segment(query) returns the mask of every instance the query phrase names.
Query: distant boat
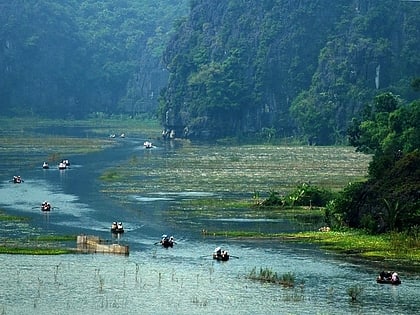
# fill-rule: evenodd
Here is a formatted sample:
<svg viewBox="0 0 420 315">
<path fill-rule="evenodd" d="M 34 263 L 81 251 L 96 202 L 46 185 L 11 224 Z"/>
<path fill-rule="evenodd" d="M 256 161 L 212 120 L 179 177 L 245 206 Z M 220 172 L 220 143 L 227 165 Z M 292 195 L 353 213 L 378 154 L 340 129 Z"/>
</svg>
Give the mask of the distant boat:
<svg viewBox="0 0 420 315">
<path fill-rule="evenodd" d="M 41 205 L 41 211 L 51 211 L 51 204 L 46 201 L 44 201 Z"/>
<path fill-rule="evenodd" d="M 21 176 L 13 176 L 13 183 L 15 183 L 19 184 L 23 182 L 23 178 L 22 180 Z"/>
<path fill-rule="evenodd" d="M 118 222 L 114 221 L 111 226 L 111 232 L 117 234 L 125 233 L 124 232 L 124 230 L 122 222 Z"/>
<path fill-rule="evenodd" d="M 149 149 L 153 147 L 153 146 L 152 142 L 148 141 L 145 141 L 144 143 L 144 147 L 147 149 Z"/>
<path fill-rule="evenodd" d="M 213 259 L 220 261 L 228 261 L 230 257 L 228 252 L 225 250 L 223 250 L 219 247 L 217 247 L 214 252 L 213 255 Z"/>
<path fill-rule="evenodd" d="M 382 271 L 379 275 L 376 280 L 377 283 L 384 284 L 388 284 L 397 285 L 401 284 L 401 281 L 399 276 L 396 272 L 392 272 L 388 271 L 389 272 Z"/>
<path fill-rule="evenodd" d="M 59 163 L 58 168 L 61 170 L 67 169 L 70 165 L 70 163 L 68 159 L 65 159 L 63 160 Z"/>
<path fill-rule="evenodd" d="M 47 162 L 43 162 L 42 168 L 45 169 L 49 169 L 49 164 Z"/>
<path fill-rule="evenodd" d="M 168 237 L 166 234 L 163 234 L 160 243 L 163 247 L 167 248 L 171 246 L 172 248 L 175 243 L 175 241 L 173 236 Z"/>
</svg>

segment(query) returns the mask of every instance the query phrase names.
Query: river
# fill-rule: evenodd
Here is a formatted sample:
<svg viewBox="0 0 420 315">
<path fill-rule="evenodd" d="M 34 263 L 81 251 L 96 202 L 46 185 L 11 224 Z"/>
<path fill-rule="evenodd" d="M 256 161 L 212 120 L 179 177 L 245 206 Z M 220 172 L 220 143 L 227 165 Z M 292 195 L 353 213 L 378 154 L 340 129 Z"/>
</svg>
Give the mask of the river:
<svg viewBox="0 0 420 315">
<path fill-rule="evenodd" d="M 166 219 L 172 205 L 180 200 L 208 197 L 221 192 L 194 190 L 187 190 L 175 193 L 160 183 L 155 190 L 149 189 L 148 193 L 118 197 L 102 192 L 99 177 L 106 168 L 113 167 L 135 155 L 141 163 L 152 163 L 154 167 L 168 167 L 164 164 L 153 164 L 154 157 L 168 157 L 179 152 L 177 147 L 158 142 L 156 149 L 147 150 L 142 147 L 143 138 L 119 139 L 119 145 L 101 152 L 69 157 L 71 164 L 69 169 L 61 171 L 54 166 L 48 171 L 38 167 L 19 170 L 25 181 L 19 185 L 10 183 L 8 178 L 2 178 L 0 184 L 0 206 L 9 213 L 29 217 L 31 221 L 25 230 L 28 236 L 50 234 L 93 234 L 110 240 L 110 222 L 117 220 L 123 221 L 126 232 L 114 241 L 130 245 L 130 256 L 95 254 L 78 254 L 50 256 L 0 255 L 0 314 L 113 314 L 118 311 L 127 314 L 377 314 L 417 314 L 420 310 L 418 274 L 401 274 L 403 284 L 399 286 L 379 285 L 374 281 L 378 270 L 368 264 L 354 263 L 311 245 L 270 241 L 241 240 L 203 236 L 197 228 L 203 219 L 192 218 Z M 269 268 L 281 275 L 291 272 L 295 278 L 295 286 L 290 288 L 253 281 L 247 277 L 253 268 Z M 210 224 L 252 224 L 262 229 L 284 229 L 284 222 L 265 220 L 245 220 L 233 218 L 221 218 Z M 216 246 L 226 247 L 233 256 L 229 261 L 220 263 L 213 260 L 211 254 Z M 165 249 L 155 244 L 163 233 L 175 235 L 177 243 L 173 248 Z M 54 209 L 49 213 L 42 213 L 38 206 L 44 199 L 52 202 Z M 352 287 L 360 287 L 362 291 L 356 302 L 352 301 L 346 291 Z M 3 155 L 0 165 L 7 165 L 7 159 L 25 158 Z M 5 222 L 1 234 L 13 233 Z M 210 145 L 202 145 L 214 150 Z"/>
</svg>

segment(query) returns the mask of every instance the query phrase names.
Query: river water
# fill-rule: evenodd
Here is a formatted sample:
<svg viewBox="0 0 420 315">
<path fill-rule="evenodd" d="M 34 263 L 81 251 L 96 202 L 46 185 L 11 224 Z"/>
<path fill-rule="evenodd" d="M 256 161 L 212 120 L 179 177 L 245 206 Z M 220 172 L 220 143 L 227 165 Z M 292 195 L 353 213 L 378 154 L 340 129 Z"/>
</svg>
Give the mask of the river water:
<svg viewBox="0 0 420 315">
<path fill-rule="evenodd" d="M 19 170 L 25 182 L 19 185 L 11 184 L 8 177 L 0 178 L 0 206 L 9 213 L 23 215 L 32 219 L 20 230 L 31 236 L 50 234 L 93 234 L 105 239 L 111 239 L 109 230 L 111 221 L 122 220 L 127 233 L 113 241 L 130 245 L 130 256 L 95 254 L 84 254 L 49 256 L 13 255 L 0 255 L 0 314 L 113 314 L 118 311 L 127 314 L 376 314 L 417 314 L 420 310 L 420 282 L 417 274 L 401 274 L 403 283 L 399 286 L 379 285 L 374 281 L 378 270 L 368 264 L 355 263 L 321 250 L 315 246 L 275 241 L 258 241 L 205 237 L 197 229 L 197 218 L 166 219 L 167 213 L 173 204 L 181 200 L 212 196 L 213 191 L 186 191 L 175 193 L 162 189 L 162 184 L 154 191 L 117 198 L 101 191 L 99 177 L 105 168 L 115 167 L 130 156 L 138 156 L 142 163 L 153 163 L 153 157 L 176 154 L 178 149 L 162 143 L 150 151 L 142 148 L 143 138 L 118 139 L 120 144 L 103 152 L 69 157 L 72 164 L 69 170 L 60 171 L 54 167 L 46 171 L 38 167 Z M 295 277 L 295 288 L 290 288 L 253 281 L 247 278 L 253 268 L 269 268 L 281 275 L 292 272 Z M 262 230 L 273 229 L 284 230 L 284 222 L 273 220 L 238 220 L 234 218 L 220 218 L 215 224 L 257 225 Z M 227 262 L 220 263 L 212 260 L 211 253 L 217 245 L 227 248 L 233 257 Z M 163 233 L 175 235 L 177 243 L 173 248 L 165 249 L 155 244 Z M 54 208 L 50 213 L 41 213 L 38 206 L 43 199 L 51 201 Z M 363 289 L 357 301 L 352 301 L 346 291 L 355 286 Z M 13 235 L 14 231 L 5 223 L 0 233 Z M 0 164 L 7 165 L 7 159 L 22 159 L 26 156 L 13 157 L 4 155 Z M 153 165 L 160 168 L 166 165 Z"/>
</svg>

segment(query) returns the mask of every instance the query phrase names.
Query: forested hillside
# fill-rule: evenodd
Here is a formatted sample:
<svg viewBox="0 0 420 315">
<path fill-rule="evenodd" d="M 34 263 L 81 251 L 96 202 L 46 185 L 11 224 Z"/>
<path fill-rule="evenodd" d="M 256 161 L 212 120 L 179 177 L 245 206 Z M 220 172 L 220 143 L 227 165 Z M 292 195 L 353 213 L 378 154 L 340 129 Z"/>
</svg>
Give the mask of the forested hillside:
<svg viewBox="0 0 420 315">
<path fill-rule="evenodd" d="M 345 139 L 346 130 L 351 119 L 358 116 L 361 108 L 376 95 L 385 91 L 391 91 L 407 101 L 413 100 L 415 96 L 410 88 L 410 81 L 420 73 L 420 3 L 394 0 L 339 0 L 333 1 L 293 0 L 228 0 L 224 1 L 194 0 L 189 18 L 179 25 L 177 32 L 168 45 L 164 58 L 170 73 L 169 85 L 163 92 L 159 110 L 162 122 L 167 128 L 176 130 L 177 134 L 195 138 L 213 138 L 256 135 L 261 138 L 298 136 L 311 143 L 322 144 L 337 143 Z"/>
<path fill-rule="evenodd" d="M 108 114 L 124 113 L 135 114 L 145 112 L 156 113 L 157 97 L 160 90 L 167 82 L 167 74 L 161 64 L 161 57 L 176 20 L 185 16 L 188 11 L 188 0 L 69 0 L 63 1 L 41 0 L 34 1 L 16 0 L 0 0 L 0 114 L 17 115 L 38 115 L 67 118 L 81 118 L 93 112 L 102 112 Z"/>
<path fill-rule="evenodd" d="M 384 0 L 168 0 L 78 0 L 60 1 L 44 0 L 30 1 L 18 0 L 12 1 L 0 0 L 0 114 L 15 115 L 37 115 L 66 118 L 82 118 L 93 113 L 136 115 L 140 113 L 158 114 L 164 127 L 175 131 L 177 136 L 193 138 L 253 137 L 262 140 L 291 137 L 317 144 L 329 144 L 343 142 L 351 119 L 359 116 L 362 107 L 380 93 L 391 92 L 410 103 L 416 97 L 409 82 L 420 74 L 420 3 L 416 1 Z"/>
</svg>

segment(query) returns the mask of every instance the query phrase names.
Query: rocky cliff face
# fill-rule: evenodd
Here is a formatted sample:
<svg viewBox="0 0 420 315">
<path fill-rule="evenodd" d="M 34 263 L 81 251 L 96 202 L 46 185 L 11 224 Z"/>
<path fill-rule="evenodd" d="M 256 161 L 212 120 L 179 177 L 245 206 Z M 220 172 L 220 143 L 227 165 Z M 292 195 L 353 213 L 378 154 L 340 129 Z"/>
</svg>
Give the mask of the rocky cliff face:
<svg viewBox="0 0 420 315">
<path fill-rule="evenodd" d="M 415 75 L 420 63 L 414 55 L 419 46 L 419 36 L 413 36 L 413 32 L 417 32 L 419 6 L 392 0 L 316 1 L 306 0 L 224 1 L 199 0 L 193 1 L 190 17 L 180 26 L 176 35 L 169 44 L 164 59 L 170 74 L 169 83 L 161 103 L 162 123 L 167 127 L 193 138 L 213 138 L 260 133 L 268 129 L 272 130 L 279 136 L 288 136 L 298 133 L 304 134 L 315 142 L 324 144 L 336 142 L 343 134 L 347 123 L 371 97 L 374 93 L 382 89 L 394 89 L 402 91 L 410 76 Z"/>
</svg>

